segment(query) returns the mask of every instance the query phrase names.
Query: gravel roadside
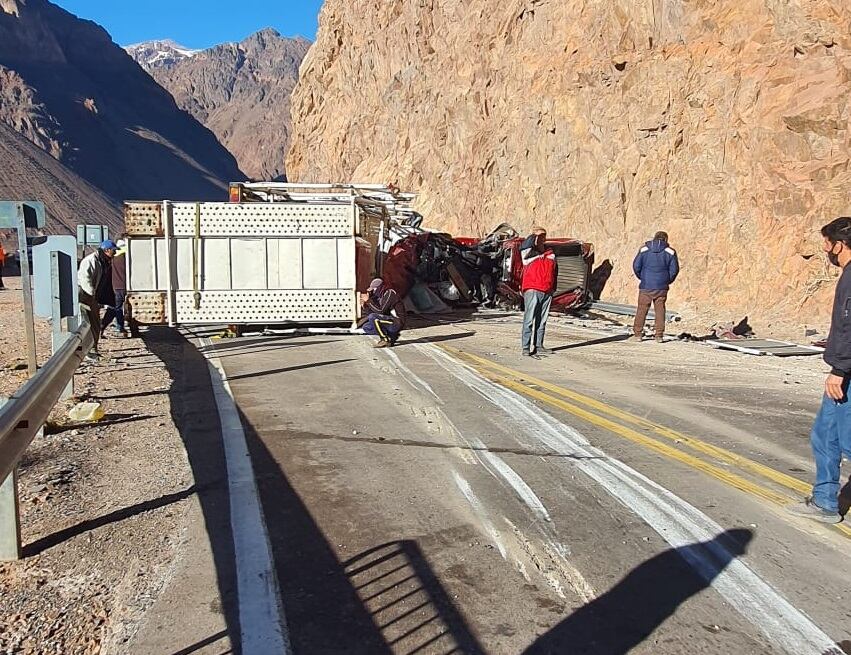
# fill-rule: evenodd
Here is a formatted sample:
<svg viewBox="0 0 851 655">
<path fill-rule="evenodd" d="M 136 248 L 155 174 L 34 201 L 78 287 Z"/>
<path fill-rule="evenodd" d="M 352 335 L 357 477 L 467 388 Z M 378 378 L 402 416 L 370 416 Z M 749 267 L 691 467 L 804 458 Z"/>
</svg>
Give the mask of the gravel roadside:
<svg viewBox="0 0 851 655">
<path fill-rule="evenodd" d="M 77 400 L 101 402 L 107 416 L 94 425 L 72 425 L 66 418 L 72 403 L 62 404 L 54 411 L 44 437 L 35 439 L 19 468 L 20 507 L 25 558 L 18 562 L 0 563 L 0 626 L 0 654 L 78 654 L 127 652 L 123 645 L 131 640 L 146 609 L 154 603 L 180 561 L 185 540 L 188 500 L 193 494 L 193 477 L 181 439 L 171 416 L 169 392 L 172 381 L 164 363 L 148 351 L 140 340 L 109 339 L 102 343 L 103 361 L 97 365 L 80 367 L 75 378 Z M 9 394 L 26 379 L 24 338 L 20 291 L 0 291 L 0 394 Z M 49 354 L 49 328 L 42 323 L 37 327 L 40 362 Z M 10 278 L 6 285 L 19 288 L 19 279 Z"/>
</svg>

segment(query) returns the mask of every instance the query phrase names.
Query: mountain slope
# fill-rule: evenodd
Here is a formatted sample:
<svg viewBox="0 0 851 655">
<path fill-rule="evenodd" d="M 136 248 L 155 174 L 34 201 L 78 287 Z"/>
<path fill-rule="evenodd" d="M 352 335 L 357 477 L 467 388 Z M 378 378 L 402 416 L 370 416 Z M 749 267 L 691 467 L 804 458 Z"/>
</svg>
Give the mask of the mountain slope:
<svg viewBox="0 0 851 655">
<path fill-rule="evenodd" d="M 77 223 L 104 224 L 110 226 L 110 233 L 116 235 L 121 234 L 123 221 L 119 204 L 86 182 L 47 153 L 7 126 L 0 122 L 0 198 L 20 200 L 42 200 L 45 204 L 48 220 L 46 234 L 76 234 Z"/>
<path fill-rule="evenodd" d="M 826 317 L 832 288 L 817 229 L 838 214 L 851 212 L 851 4 L 832 0 L 745 0 L 626 2 L 619 0 L 536 1 L 446 0 L 436 3 L 327 0 L 322 10 L 318 38 L 303 65 L 293 100 L 293 140 L 286 168 L 293 179 L 392 181 L 421 193 L 421 209 L 436 226 L 479 235 L 505 219 L 524 229 L 537 222 L 559 235 L 579 236 L 595 243 L 599 259 L 611 257 L 615 266 L 608 297 L 634 302 L 635 285 L 630 264 L 637 248 L 658 229 L 668 230 L 684 269 L 671 295 L 671 305 L 696 315 L 721 311 L 721 317 L 753 313 L 803 323 Z"/>
<path fill-rule="evenodd" d="M 310 42 L 301 38 L 285 38 L 273 29 L 265 29 L 238 43 L 223 44 L 173 62 L 162 61 L 148 67 L 152 76 L 173 95 L 178 105 L 212 130 L 238 161 L 241 170 L 254 179 L 276 179 L 285 175 L 285 159 L 289 144 L 291 94 L 298 78 L 299 67 L 310 46 Z"/>
<path fill-rule="evenodd" d="M 172 97 L 149 77 L 98 25 L 78 18 L 45 0 L 4 0 L 0 10 L 0 121 L 16 129 L 106 194 L 118 200 L 135 198 L 224 199 L 228 180 L 243 178 L 234 160 L 212 133 L 176 106 Z"/>
</svg>

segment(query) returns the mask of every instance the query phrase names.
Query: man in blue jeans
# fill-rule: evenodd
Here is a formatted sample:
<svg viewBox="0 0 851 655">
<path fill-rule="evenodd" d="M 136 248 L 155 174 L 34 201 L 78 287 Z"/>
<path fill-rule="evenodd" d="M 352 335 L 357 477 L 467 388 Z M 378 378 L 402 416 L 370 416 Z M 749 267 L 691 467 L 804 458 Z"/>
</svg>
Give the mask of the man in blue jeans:
<svg viewBox="0 0 851 655">
<path fill-rule="evenodd" d="M 557 265 L 554 252 L 546 247 L 546 231 L 540 227 L 536 227 L 520 246 L 521 259 L 524 266 L 521 281 L 524 304 L 524 315 L 521 339 L 522 355 L 527 356 L 552 354 L 552 350 L 544 346 L 546 325 L 557 281 Z"/>
<path fill-rule="evenodd" d="M 816 466 L 816 478 L 811 497 L 789 509 L 792 513 L 826 523 L 839 523 L 843 518 L 839 511 L 840 471 L 842 456 L 851 457 L 851 403 L 848 396 L 849 381 L 851 377 L 851 265 L 851 217 L 840 217 L 823 227 L 821 231 L 824 241 L 823 248 L 830 262 L 842 269 L 835 293 L 830 331 L 823 359 L 832 368 L 825 382 L 825 392 L 820 409 L 811 432 L 811 443 Z"/>
</svg>

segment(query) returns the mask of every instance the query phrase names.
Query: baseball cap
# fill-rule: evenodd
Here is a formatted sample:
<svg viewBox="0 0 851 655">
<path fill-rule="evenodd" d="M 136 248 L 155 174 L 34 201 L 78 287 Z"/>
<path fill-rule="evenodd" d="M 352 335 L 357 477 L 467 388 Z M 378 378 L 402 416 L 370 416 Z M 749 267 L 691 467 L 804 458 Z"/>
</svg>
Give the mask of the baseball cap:
<svg viewBox="0 0 851 655">
<path fill-rule="evenodd" d="M 374 279 L 373 279 L 369 286 L 369 290 L 372 291 L 379 289 L 383 284 L 383 280 L 380 278 L 376 278 Z"/>
<path fill-rule="evenodd" d="M 100 245 L 100 250 L 106 250 L 110 249 L 113 250 L 117 250 L 118 248 L 114 241 L 110 240 L 104 240 Z"/>
</svg>

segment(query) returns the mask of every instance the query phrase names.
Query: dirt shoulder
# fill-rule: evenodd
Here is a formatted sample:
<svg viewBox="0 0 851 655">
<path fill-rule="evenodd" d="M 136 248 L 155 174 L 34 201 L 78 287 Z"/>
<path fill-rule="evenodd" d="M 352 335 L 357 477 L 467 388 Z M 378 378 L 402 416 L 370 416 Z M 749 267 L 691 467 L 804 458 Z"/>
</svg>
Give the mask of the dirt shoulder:
<svg viewBox="0 0 851 655">
<path fill-rule="evenodd" d="M 19 468 L 20 507 L 25 558 L 21 562 L 0 563 L 0 585 L 4 591 L 0 615 L 0 651 L 14 653 L 77 654 L 127 652 L 121 645 L 131 640 L 144 613 L 154 603 L 181 559 L 193 478 L 179 432 L 172 419 L 169 392 L 172 380 L 164 363 L 139 340 L 107 339 L 102 346 L 104 361 L 96 366 L 82 367 L 75 377 L 77 397 L 102 403 L 107 416 L 97 424 L 75 426 L 67 423 L 68 402 L 56 408 L 45 436 L 34 441 Z M 0 359 L 5 365 L 0 372 L 0 393 L 10 393 L 25 380 L 26 371 L 15 370 L 25 357 L 19 292 L 0 291 Z M 38 326 L 40 360 L 49 355 L 49 334 L 45 325 Z"/>
</svg>

